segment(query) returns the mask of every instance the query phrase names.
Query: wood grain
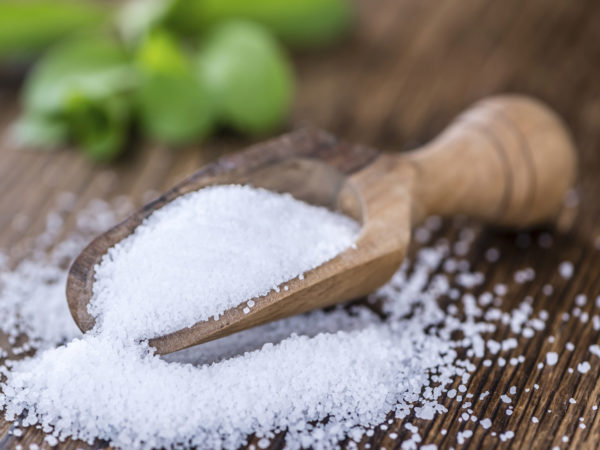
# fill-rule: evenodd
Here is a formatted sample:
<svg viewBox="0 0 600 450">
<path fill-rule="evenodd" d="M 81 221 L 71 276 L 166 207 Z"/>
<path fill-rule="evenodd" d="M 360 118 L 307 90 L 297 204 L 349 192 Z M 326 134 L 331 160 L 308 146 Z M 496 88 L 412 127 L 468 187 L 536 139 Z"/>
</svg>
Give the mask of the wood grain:
<svg viewBox="0 0 600 450">
<path fill-rule="evenodd" d="M 475 394 L 488 390 L 501 394 L 514 384 L 519 389 L 513 416 L 507 416 L 496 395 L 474 403 L 474 413 L 494 419 L 493 431 L 514 430 L 515 437 L 504 444 L 479 427 L 463 447 L 564 448 L 596 448 L 600 438 L 600 417 L 590 407 L 600 399 L 600 386 L 593 377 L 567 371 L 579 361 L 590 360 L 593 374 L 600 372 L 600 362 L 587 352 L 588 345 L 598 343 L 599 333 L 575 320 L 561 321 L 562 312 L 572 310 L 574 295 L 584 292 L 590 299 L 583 309 L 590 314 L 598 313 L 593 301 L 600 293 L 600 280 L 596 274 L 600 255 L 594 244 L 600 236 L 599 172 L 600 168 L 600 4 L 591 0 L 568 2 L 534 0 L 493 2 L 489 0 L 398 1 L 380 0 L 375 7 L 365 0 L 359 2 L 360 18 L 354 35 L 342 46 L 313 54 L 295 54 L 299 83 L 296 103 L 288 129 L 314 124 L 347 140 L 394 152 L 415 148 L 430 140 L 463 108 L 485 96 L 502 92 L 520 92 L 539 97 L 557 110 L 571 128 L 580 152 L 579 213 L 566 234 L 556 233 L 550 250 L 537 245 L 538 232 L 531 235 L 533 244 L 525 249 L 515 243 L 517 236 L 481 227 L 468 258 L 474 269 L 486 273 L 486 282 L 474 292 L 489 290 L 499 281 L 510 286 L 503 308 L 510 309 L 531 294 L 536 312 L 545 309 L 550 313 L 548 329 L 529 341 L 523 340 L 510 356 L 526 355 L 526 362 L 516 367 L 478 366 L 467 390 Z M 152 145 L 138 145 L 117 166 L 95 167 L 71 151 L 46 154 L 15 151 L 4 141 L 0 161 L 0 248 L 9 248 L 17 258 L 30 237 L 40 232 L 56 195 L 63 191 L 75 192 L 79 209 L 92 199 L 127 194 L 139 205 L 144 204 L 144 194 L 167 189 L 208 162 L 249 144 L 233 136 L 223 136 L 177 153 Z M 424 431 L 423 443 L 435 443 L 445 449 L 457 446 L 455 434 L 466 426 L 457 419 L 463 411 L 447 398 L 448 413 L 426 423 L 410 416 L 360 442 L 364 446 L 393 448 L 409 436 L 403 424 L 411 421 Z M 15 117 L 17 105 L 14 84 L 0 88 L 2 130 Z M 539 371 L 535 368 L 549 350 L 562 352 L 567 341 L 577 344 L 569 359 L 565 354 L 554 369 Z M 32 430 L 20 440 L 6 434 L 7 424 L 1 424 L 0 447 L 11 448 L 19 442 L 42 442 L 42 435 Z M 536 280 L 523 286 L 513 282 L 513 272 L 528 266 L 536 268 Z M 556 273 L 557 264 L 568 259 L 577 266 L 574 278 L 565 281 Z M 485 251 L 492 246 L 502 250 L 502 260 L 493 266 L 485 260 Z M 25 229 L 11 225 L 19 213 L 31 220 Z M 547 298 L 540 291 L 545 283 L 554 285 L 554 293 Z M 457 230 L 447 225 L 441 233 L 451 239 Z M 272 448 L 282 448 L 284 439 L 280 436 L 272 442 Z M 577 428 L 579 416 L 585 419 L 586 429 Z M 507 330 L 499 328 L 495 337 L 500 340 Z M 66 448 L 79 448 L 81 443 L 69 443 Z M 529 420 L 534 415 L 541 419 L 538 425 Z M 541 387 L 525 394 L 536 382 Z M 578 403 L 569 406 L 568 398 L 574 397 Z M 563 434 L 569 437 L 568 444 L 561 441 Z M 441 429 L 449 429 L 447 436 L 440 435 Z"/>
</svg>

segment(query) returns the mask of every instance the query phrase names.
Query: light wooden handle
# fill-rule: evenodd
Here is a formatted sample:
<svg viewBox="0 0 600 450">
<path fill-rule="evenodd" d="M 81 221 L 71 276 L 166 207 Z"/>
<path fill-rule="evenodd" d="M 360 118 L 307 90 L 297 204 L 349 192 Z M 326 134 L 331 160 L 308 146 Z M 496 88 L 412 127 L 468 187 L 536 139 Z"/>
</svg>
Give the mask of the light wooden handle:
<svg viewBox="0 0 600 450">
<path fill-rule="evenodd" d="M 558 214 L 567 191 L 575 180 L 577 157 L 573 142 L 561 119 L 545 105 L 536 100 L 521 96 L 498 96 L 479 102 L 462 114 L 435 140 L 423 148 L 402 157 L 411 161 L 417 170 L 415 189 L 414 216 L 416 222 L 430 214 L 450 215 L 463 214 L 477 217 L 498 225 L 525 227 L 551 220 Z"/>
</svg>

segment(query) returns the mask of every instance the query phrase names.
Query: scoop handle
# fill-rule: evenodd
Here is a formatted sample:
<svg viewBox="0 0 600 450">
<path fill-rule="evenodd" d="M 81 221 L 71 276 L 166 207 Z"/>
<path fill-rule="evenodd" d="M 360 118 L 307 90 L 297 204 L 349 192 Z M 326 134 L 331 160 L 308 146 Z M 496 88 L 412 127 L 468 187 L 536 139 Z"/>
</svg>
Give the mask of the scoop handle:
<svg viewBox="0 0 600 450">
<path fill-rule="evenodd" d="M 548 107 L 539 101 L 524 96 L 506 95 L 486 99 L 477 103 L 458 117 L 443 133 L 428 145 L 403 157 L 411 162 L 416 169 L 414 213 L 414 223 L 431 214 L 447 215 L 464 214 L 477 217 L 493 224 L 520 227 L 530 226 L 553 219 L 560 211 L 565 194 L 573 184 L 576 176 L 577 156 L 573 142 L 562 120 Z"/>
</svg>

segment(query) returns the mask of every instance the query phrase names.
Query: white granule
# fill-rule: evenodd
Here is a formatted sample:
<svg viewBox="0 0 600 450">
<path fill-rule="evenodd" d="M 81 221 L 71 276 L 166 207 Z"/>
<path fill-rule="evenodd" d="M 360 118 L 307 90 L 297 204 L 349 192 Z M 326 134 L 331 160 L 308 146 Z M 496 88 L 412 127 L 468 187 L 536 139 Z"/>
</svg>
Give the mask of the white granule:
<svg viewBox="0 0 600 450">
<path fill-rule="evenodd" d="M 600 346 L 596 344 L 593 344 L 589 346 L 589 351 L 594 355 L 600 357 Z"/>
<path fill-rule="evenodd" d="M 546 355 L 546 363 L 548 366 L 552 366 L 556 364 L 558 360 L 558 354 L 555 352 L 548 352 Z"/>
<path fill-rule="evenodd" d="M 516 386 L 511 386 L 509 390 L 510 395 L 515 395 L 517 391 Z"/>
<path fill-rule="evenodd" d="M 502 402 L 506 403 L 508 404 L 512 402 L 512 400 L 508 395 L 504 394 L 501 397 Z"/>
<path fill-rule="evenodd" d="M 356 239 L 359 229 L 358 224 L 346 216 L 296 200 L 288 194 L 280 194 L 247 186 L 228 185 L 205 188 L 182 196 L 151 214 L 132 234 L 111 248 L 96 267 L 93 294 L 88 310 L 97 318 L 99 331 L 107 335 L 113 335 L 124 329 L 130 339 L 149 338 L 166 334 L 216 316 L 250 299 L 268 294 L 273 288 L 322 264 L 350 247 Z"/>
<path fill-rule="evenodd" d="M 572 404 L 576 404 L 576 400 L 573 398 L 569 398 L 569 403 Z"/>
<path fill-rule="evenodd" d="M 570 279 L 572 276 L 574 272 L 574 268 L 573 264 L 569 261 L 563 261 L 559 266 L 559 274 L 565 279 Z"/>
<path fill-rule="evenodd" d="M 513 438 L 514 436 L 514 432 L 509 430 L 504 433 L 500 434 L 499 437 L 502 442 L 504 442 Z"/>
<path fill-rule="evenodd" d="M 580 363 L 579 363 L 577 367 L 578 372 L 582 373 L 582 374 L 587 372 L 590 370 L 591 366 L 589 362 L 585 361 Z"/>
<path fill-rule="evenodd" d="M 540 420 L 536 417 L 534 416 L 533 415 L 531 419 L 532 423 L 533 423 L 537 424 L 539 421 Z"/>
<path fill-rule="evenodd" d="M 585 305 L 587 301 L 587 296 L 584 294 L 578 294 L 575 298 L 575 304 L 580 307 Z"/>
<path fill-rule="evenodd" d="M 466 393 L 470 373 L 475 371 L 476 358 L 514 348 L 514 341 L 525 329 L 544 330 L 544 317 L 534 318 L 528 300 L 513 311 L 503 311 L 496 302 L 493 309 L 456 289 L 459 282 L 439 272 L 454 246 L 442 239 L 418 251 L 411 265 L 407 262 L 388 284 L 371 296 L 370 301 L 381 305 L 385 319 L 362 304 L 311 313 L 275 322 L 161 358 L 155 356 L 147 345 L 117 341 L 103 334 L 81 336 L 74 326 L 63 295 L 67 266 L 91 237 L 122 218 L 102 202 L 97 202 L 88 216 L 79 220 L 80 233 L 59 243 L 60 221 L 52 219 L 41 248 L 37 248 L 33 257 L 22 261 L 15 269 L 0 268 L 0 328 L 10 336 L 30 335 L 29 349 L 38 354 L 22 361 L 2 361 L 0 368 L 7 378 L 1 383 L 0 407 L 8 420 L 23 416 L 21 427 L 37 424 L 47 433 L 46 445 L 72 437 L 89 441 L 103 439 L 116 448 L 184 447 L 231 448 L 246 444 L 248 435 L 255 434 L 258 448 L 270 446 L 276 434 L 284 431 L 285 448 L 333 448 L 349 437 L 348 448 L 386 423 L 390 413 L 398 420 L 411 415 L 428 420 L 447 411 L 442 402 L 446 397 L 463 399 L 451 385 Z M 470 272 L 468 260 L 456 263 L 468 285 L 480 283 L 483 275 Z M 412 435 L 401 448 L 418 448 L 421 441 L 417 426 L 405 424 Z M 509 338 L 495 344 L 489 345 L 488 334 L 504 326 Z M 444 310 L 439 305 L 452 298 L 455 309 Z M 493 423 L 488 418 L 479 421 L 483 429 L 489 429 Z M 465 420 L 478 422 L 469 406 Z M 514 438 L 513 431 L 499 435 L 503 441 Z M 473 435 L 467 429 L 460 434 L 463 441 Z M 140 325 L 130 329 L 130 337 L 144 328 Z M 466 232 L 460 239 L 469 242 L 473 239 Z M 245 297 L 245 308 L 255 306 Z M 455 334 L 464 336 L 457 340 L 450 338 Z"/>
<path fill-rule="evenodd" d="M 485 255 L 487 261 L 492 263 L 497 261 L 500 257 L 500 253 L 498 249 L 493 247 L 488 249 L 487 248 Z"/>
<path fill-rule="evenodd" d="M 457 441 L 459 445 L 462 445 L 467 439 L 471 438 L 473 434 L 472 430 L 465 430 L 461 432 L 458 432 L 457 437 Z"/>
<path fill-rule="evenodd" d="M 567 342 L 565 346 L 565 348 L 569 351 L 573 351 L 575 348 L 574 344 L 570 342 Z"/>
<path fill-rule="evenodd" d="M 542 293 L 543 291 L 544 295 L 548 296 L 552 295 L 553 291 L 554 290 L 552 285 L 548 284 L 545 284 L 542 288 Z"/>
<path fill-rule="evenodd" d="M 485 429 L 489 429 L 491 427 L 492 423 L 492 422 L 489 418 L 485 418 L 479 422 L 481 426 Z"/>
</svg>

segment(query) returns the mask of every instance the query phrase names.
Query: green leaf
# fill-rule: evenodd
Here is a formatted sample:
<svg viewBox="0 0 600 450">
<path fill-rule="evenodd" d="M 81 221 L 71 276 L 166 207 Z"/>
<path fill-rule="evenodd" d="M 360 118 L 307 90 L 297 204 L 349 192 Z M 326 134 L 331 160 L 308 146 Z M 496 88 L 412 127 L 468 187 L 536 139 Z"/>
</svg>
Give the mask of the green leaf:
<svg viewBox="0 0 600 450">
<path fill-rule="evenodd" d="M 112 95 L 117 92 L 124 92 L 132 88 L 136 81 L 126 52 L 118 43 L 106 37 L 81 37 L 69 41 L 54 48 L 45 55 L 34 68 L 26 81 L 23 94 L 23 99 L 26 110 L 38 113 L 51 114 L 56 113 L 64 109 L 67 101 L 73 95 L 83 95 L 93 98 L 102 98 Z"/>
<path fill-rule="evenodd" d="M 101 2 L 66 0 L 1 0 L 0 5 L 0 61 L 16 57 L 31 56 L 41 51 L 60 39 L 76 31 L 98 28 L 105 24 L 110 16 L 113 7 Z"/>
<path fill-rule="evenodd" d="M 137 65 L 140 72 L 140 84 L 137 94 L 137 108 L 142 127 L 146 134 L 161 142 L 177 145 L 187 143 L 206 136 L 212 127 L 212 110 L 208 94 L 203 84 L 195 75 L 191 61 L 172 36 L 163 31 L 156 31 L 149 35 L 138 52 Z"/>
<path fill-rule="evenodd" d="M 124 145 L 130 120 L 132 90 L 137 84 L 137 75 L 131 66 L 129 56 L 119 43 L 107 36 L 87 36 L 70 40 L 50 50 L 34 69 L 26 81 L 23 96 L 25 117 L 36 117 L 43 121 L 53 118 L 56 127 L 66 131 L 56 135 L 58 139 L 75 141 L 88 156 L 98 161 L 109 161 L 119 154 Z M 31 129 L 34 134 L 42 132 Z"/>
<path fill-rule="evenodd" d="M 66 114 L 68 122 L 74 141 L 80 145 L 82 152 L 97 162 L 110 162 L 122 152 L 127 136 L 129 125 L 130 108 L 129 101 L 117 96 L 109 97 L 97 102 L 85 97 L 74 95 L 69 100 Z"/>
<path fill-rule="evenodd" d="M 217 26 L 207 38 L 203 49 L 199 56 L 198 71 L 201 78 L 211 93 L 218 117 L 221 122 L 247 134 L 262 134 L 273 130 L 283 122 L 291 105 L 294 84 L 291 65 L 279 45 L 266 29 L 255 23 L 243 21 L 231 21 Z"/>
<path fill-rule="evenodd" d="M 262 24 L 288 44 L 298 47 L 311 47 L 327 44 L 338 39 L 348 30 L 353 18 L 353 12 L 350 0 L 173 0 L 165 17 L 166 25 L 184 33 L 197 34 L 207 28 L 231 19 L 248 19 Z"/>
</svg>

